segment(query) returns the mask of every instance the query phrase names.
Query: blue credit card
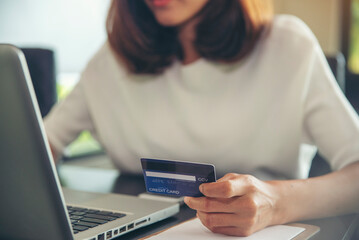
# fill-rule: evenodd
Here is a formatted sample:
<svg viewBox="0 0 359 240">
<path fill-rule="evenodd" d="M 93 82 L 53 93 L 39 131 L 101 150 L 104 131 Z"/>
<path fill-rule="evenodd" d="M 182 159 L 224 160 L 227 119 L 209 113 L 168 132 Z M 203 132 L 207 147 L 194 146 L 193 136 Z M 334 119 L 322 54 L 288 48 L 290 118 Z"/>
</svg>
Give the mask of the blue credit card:
<svg viewBox="0 0 359 240">
<path fill-rule="evenodd" d="M 203 195 L 199 190 L 199 186 L 203 183 L 214 182 L 216 181 L 215 168 L 212 164 L 197 163 L 155 159 L 141 158 L 141 162 L 146 186 L 147 192 L 151 193 L 175 196 L 187 196 L 198 197 Z"/>
</svg>

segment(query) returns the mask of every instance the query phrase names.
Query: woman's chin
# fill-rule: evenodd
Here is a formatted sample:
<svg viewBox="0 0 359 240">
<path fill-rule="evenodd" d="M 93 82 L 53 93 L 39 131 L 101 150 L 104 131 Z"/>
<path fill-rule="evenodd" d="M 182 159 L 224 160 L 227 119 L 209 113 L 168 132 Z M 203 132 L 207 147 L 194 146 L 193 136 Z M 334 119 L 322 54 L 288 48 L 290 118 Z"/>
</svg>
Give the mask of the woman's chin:
<svg viewBox="0 0 359 240">
<path fill-rule="evenodd" d="M 157 22 L 161 25 L 167 27 L 175 27 L 181 25 L 181 23 L 184 21 L 180 21 L 176 19 L 166 18 L 157 18 Z"/>
<path fill-rule="evenodd" d="M 162 11 L 164 12 L 155 12 L 154 15 L 158 23 L 163 26 L 172 27 L 178 26 L 185 22 L 190 18 L 187 16 L 179 16 L 178 12 L 174 11 L 170 11 L 166 12 Z"/>
</svg>

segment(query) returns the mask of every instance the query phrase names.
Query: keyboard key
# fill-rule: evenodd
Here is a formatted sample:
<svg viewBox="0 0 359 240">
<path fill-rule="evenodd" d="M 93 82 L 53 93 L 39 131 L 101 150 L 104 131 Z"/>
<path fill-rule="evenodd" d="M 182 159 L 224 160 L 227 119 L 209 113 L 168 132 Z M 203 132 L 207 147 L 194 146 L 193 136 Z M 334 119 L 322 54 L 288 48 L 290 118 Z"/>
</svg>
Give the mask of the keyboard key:
<svg viewBox="0 0 359 240">
<path fill-rule="evenodd" d="M 84 217 L 86 218 L 81 219 L 81 221 L 91 222 L 95 223 L 104 224 L 108 222 L 107 220 L 98 219 L 92 218 L 88 218 Z"/>
<path fill-rule="evenodd" d="M 73 220 L 78 220 L 83 218 L 85 216 L 71 215 L 70 214 L 70 219 Z"/>
<path fill-rule="evenodd" d="M 73 225 L 73 229 L 77 231 L 83 231 L 89 229 L 89 227 L 77 225 Z"/>
<path fill-rule="evenodd" d="M 113 214 L 113 212 L 105 211 L 101 211 L 96 214 L 105 215 L 105 216 L 108 215 L 106 216 Z"/>
<path fill-rule="evenodd" d="M 108 216 L 112 217 L 119 218 L 126 216 L 126 215 L 121 213 L 117 213 L 105 211 L 101 211 L 97 213 L 96 214 Z"/>
<path fill-rule="evenodd" d="M 77 215 L 81 216 L 86 214 L 86 212 L 85 212 L 75 211 L 77 212 L 72 212 L 71 215 Z"/>
<path fill-rule="evenodd" d="M 93 218 L 105 220 L 110 221 L 112 221 L 116 219 L 115 217 L 105 216 L 106 215 L 91 214 L 88 214 L 84 215 L 84 217 Z"/>
<path fill-rule="evenodd" d="M 94 223 L 88 222 L 80 221 L 76 223 L 75 226 L 82 225 L 80 226 L 85 226 L 91 228 L 95 227 L 99 225 L 98 223 Z"/>
<path fill-rule="evenodd" d="M 85 212 L 87 213 L 97 213 L 101 211 L 97 210 L 92 210 L 90 209 Z"/>
</svg>

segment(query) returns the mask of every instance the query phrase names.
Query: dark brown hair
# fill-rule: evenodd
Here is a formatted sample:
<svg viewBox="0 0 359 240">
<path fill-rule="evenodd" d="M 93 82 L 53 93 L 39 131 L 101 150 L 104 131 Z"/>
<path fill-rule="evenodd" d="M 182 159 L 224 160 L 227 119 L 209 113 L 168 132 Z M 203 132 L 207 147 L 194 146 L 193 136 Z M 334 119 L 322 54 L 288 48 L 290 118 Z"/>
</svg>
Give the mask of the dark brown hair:
<svg viewBox="0 0 359 240">
<path fill-rule="evenodd" d="M 143 0 L 112 0 L 106 23 L 108 38 L 110 45 L 116 54 L 125 65 L 129 72 L 138 74 L 145 73 L 155 74 L 163 72 L 165 68 L 171 65 L 176 58 L 182 59 L 182 54 L 181 47 L 177 38 L 177 29 L 174 27 L 165 27 L 159 24 L 152 13 Z M 262 31 L 271 21 L 272 17 L 272 5 L 271 0 L 209 0 L 205 7 L 199 12 L 200 21 L 196 27 L 196 38 L 194 44 L 197 51 L 202 57 L 212 61 L 229 62 L 234 62 L 239 60 L 251 52 L 259 38 Z"/>
</svg>

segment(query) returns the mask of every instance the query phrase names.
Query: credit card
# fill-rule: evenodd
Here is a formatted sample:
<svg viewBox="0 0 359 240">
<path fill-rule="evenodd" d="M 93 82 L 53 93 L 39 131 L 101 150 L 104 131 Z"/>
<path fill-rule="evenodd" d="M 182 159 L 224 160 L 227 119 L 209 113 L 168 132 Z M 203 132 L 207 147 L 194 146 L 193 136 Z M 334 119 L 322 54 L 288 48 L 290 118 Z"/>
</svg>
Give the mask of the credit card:
<svg viewBox="0 0 359 240">
<path fill-rule="evenodd" d="M 199 187 L 202 183 L 215 182 L 216 180 L 215 169 L 214 165 L 210 164 L 187 162 L 168 160 L 141 158 L 141 162 L 146 186 L 147 192 L 158 194 L 176 196 L 186 196 L 199 197 L 204 195 L 199 191 Z"/>
</svg>

